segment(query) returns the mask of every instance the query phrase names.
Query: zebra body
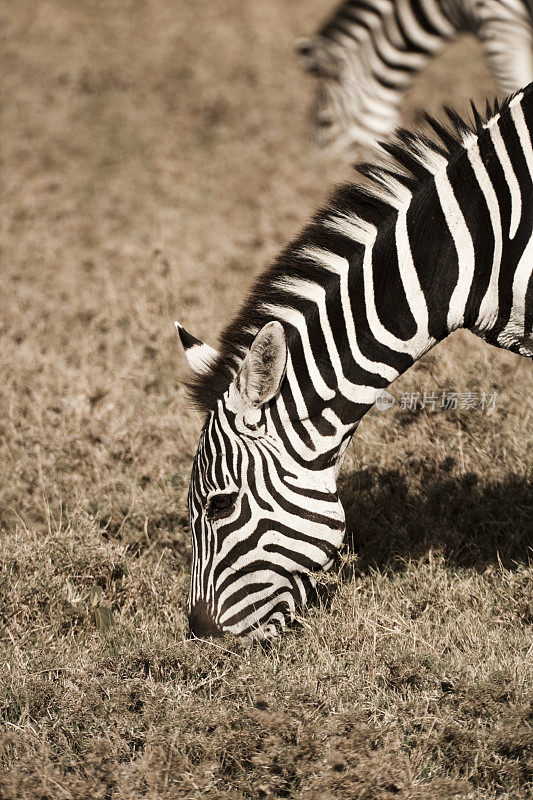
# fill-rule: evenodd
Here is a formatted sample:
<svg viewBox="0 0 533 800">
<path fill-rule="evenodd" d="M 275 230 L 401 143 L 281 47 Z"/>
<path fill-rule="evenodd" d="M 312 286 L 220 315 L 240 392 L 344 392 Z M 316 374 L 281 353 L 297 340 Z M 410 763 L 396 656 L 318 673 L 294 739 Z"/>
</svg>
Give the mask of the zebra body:
<svg viewBox="0 0 533 800">
<path fill-rule="evenodd" d="M 328 205 L 257 281 L 247 301 L 222 336 L 218 354 L 178 328 L 186 354 L 197 376 L 191 387 L 195 401 L 207 413 L 192 471 L 189 498 L 193 556 L 189 604 L 191 628 L 198 636 L 223 632 L 254 638 L 271 636 L 312 593 L 313 573 L 330 567 L 344 537 L 344 514 L 337 494 L 336 475 L 346 447 L 359 422 L 385 388 L 433 346 L 459 327 L 469 329 L 489 342 L 529 357 L 533 356 L 533 84 L 482 118 L 475 110 L 472 126 L 450 112 L 451 130 L 431 120 L 436 140 L 401 130 L 394 141 L 382 146 L 391 157 L 380 165 L 364 165 L 359 168 L 374 184 L 370 189 L 353 184 L 339 188 Z"/>
<path fill-rule="evenodd" d="M 318 78 L 313 120 L 314 132 L 318 143 L 342 149 L 359 145 L 371 145 L 390 134 L 398 124 L 400 103 L 416 74 L 451 41 L 463 32 L 471 33 L 479 40 L 496 83 L 504 94 L 510 94 L 533 81 L 533 18 L 530 0 L 347 0 L 313 38 L 300 40 L 298 47 L 304 67 Z"/>
</svg>

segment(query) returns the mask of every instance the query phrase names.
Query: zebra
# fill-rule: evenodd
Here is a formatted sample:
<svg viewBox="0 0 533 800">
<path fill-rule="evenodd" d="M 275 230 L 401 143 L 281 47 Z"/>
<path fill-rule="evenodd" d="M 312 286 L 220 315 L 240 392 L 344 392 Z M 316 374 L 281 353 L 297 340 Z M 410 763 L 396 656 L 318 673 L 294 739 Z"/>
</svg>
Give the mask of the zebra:
<svg viewBox="0 0 533 800">
<path fill-rule="evenodd" d="M 338 151 L 372 144 L 391 133 L 398 124 L 400 104 L 415 75 L 459 33 L 471 33 L 479 40 L 496 83 L 503 93 L 510 94 L 533 81 L 533 0 L 349 0 L 343 3 L 314 37 L 299 40 L 297 47 L 303 67 L 318 78 L 312 120 L 314 137 L 319 144 Z"/>
<path fill-rule="evenodd" d="M 491 344 L 528 357 L 533 357 L 533 88 L 533 84 L 499 104 L 496 100 L 482 115 L 474 106 L 470 122 L 449 109 L 446 125 L 428 116 L 429 133 L 400 130 L 392 141 L 382 144 L 382 159 L 357 167 L 366 180 L 342 185 L 312 221 L 256 281 L 238 313 L 222 334 L 218 351 L 199 340 L 175 323 L 192 373 L 188 391 L 205 418 L 193 464 L 188 500 L 193 549 L 188 614 L 192 634 L 201 637 L 230 633 L 248 640 L 275 638 L 313 595 L 317 574 L 332 567 L 343 543 L 346 522 L 337 490 L 337 475 L 347 446 L 360 421 L 391 383 L 452 330 L 466 328 Z"/>
</svg>

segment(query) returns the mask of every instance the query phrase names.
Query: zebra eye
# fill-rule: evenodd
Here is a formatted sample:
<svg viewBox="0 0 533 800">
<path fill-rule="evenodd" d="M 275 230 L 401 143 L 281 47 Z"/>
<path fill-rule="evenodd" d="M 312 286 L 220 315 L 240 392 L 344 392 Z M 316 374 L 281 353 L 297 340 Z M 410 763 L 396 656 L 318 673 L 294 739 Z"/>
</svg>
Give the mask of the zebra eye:
<svg viewBox="0 0 533 800">
<path fill-rule="evenodd" d="M 217 494 L 209 498 L 207 506 L 207 517 L 214 519 L 230 515 L 234 507 L 237 497 L 236 493 Z"/>
</svg>

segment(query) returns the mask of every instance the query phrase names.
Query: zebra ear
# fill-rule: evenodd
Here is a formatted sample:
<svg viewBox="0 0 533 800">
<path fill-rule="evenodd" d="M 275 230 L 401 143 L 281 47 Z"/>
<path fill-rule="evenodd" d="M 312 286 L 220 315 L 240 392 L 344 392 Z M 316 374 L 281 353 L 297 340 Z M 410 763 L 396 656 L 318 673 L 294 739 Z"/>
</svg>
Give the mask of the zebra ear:
<svg viewBox="0 0 533 800">
<path fill-rule="evenodd" d="M 201 375 L 208 371 L 218 355 L 217 351 L 208 345 L 202 342 L 187 332 L 179 322 L 175 322 L 174 324 L 178 333 L 184 352 L 190 367 L 196 374 Z"/>
<path fill-rule="evenodd" d="M 258 409 L 273 398 L 278 392 L 286 372 L 287 356 L 287 346 L 283 327 L 279 321 L 270 321 L 257 334 L 230 388 L 230 400 L 233 406 L 233 410 L 245 412 L 253 408 Z"/>
</svg>

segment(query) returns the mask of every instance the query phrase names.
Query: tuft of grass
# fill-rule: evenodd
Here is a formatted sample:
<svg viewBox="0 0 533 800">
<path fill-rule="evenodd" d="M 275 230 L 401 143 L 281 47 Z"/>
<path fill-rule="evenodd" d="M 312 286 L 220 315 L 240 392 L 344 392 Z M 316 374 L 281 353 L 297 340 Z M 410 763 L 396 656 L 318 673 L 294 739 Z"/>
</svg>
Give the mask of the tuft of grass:
<svg viewBox="0 0 533 800">
<path fill-rule="evenodd" d="M 84 2 L 8 0 L 0 10 L 3 58 L 0 146 L 2 161 L 0 262 L 0 800 L 135 800 L 143 798 L 360 798 L 521 800 L 531 793 L 532 775 L 531 568 L 532 364 L 459 333 L 453 336 L 395 384 L 396 408 L 367 415 L 347 454 L 340 484 L 350 533 L 337 569 L 323 579 L 321 602 L 278 642 L 243 649 L 237 641 L 188 641 L 185 611 L 190 555 L 185 503 L 189 472 L 201 421 L 187 405 L 172 321 L 176 318 L 211 343 L 240 301 L 244 286 L 301 226 L 337 179 L 349 177 L 346 165 L 317 152 L 307 139 L 306 110 L 312 93 L 291 52 L 295 36 L 311 31 L 325 14 L 322 2 L 244 2 Z M 468 98 L 491 94 L 492 86 L 473 44 L 463 40 L 432 66 L 405 100 L 405 119 L 414 120 L 417 105 L 436 112 L 443 101 L 466 110 Z M 400 408 L 401 392 L 497 391 L 495 409 L 415 412 Z"/>
</svg>

